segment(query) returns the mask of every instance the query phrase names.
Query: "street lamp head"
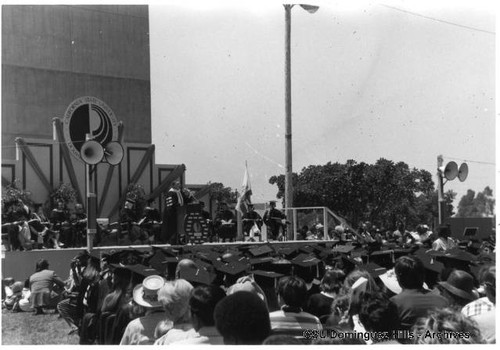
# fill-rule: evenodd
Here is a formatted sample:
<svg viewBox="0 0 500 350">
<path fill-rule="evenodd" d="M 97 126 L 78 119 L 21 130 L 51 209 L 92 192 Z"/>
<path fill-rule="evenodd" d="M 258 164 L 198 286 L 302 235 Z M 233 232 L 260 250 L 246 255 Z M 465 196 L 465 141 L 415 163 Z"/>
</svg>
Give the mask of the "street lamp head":
<svg viewBox="0 0 500 350">
<path fill-rule="evenodd" d="M 319 6 L 310 5 L 306 4 L 300 4 L 301 7 L 308 12 L 311 13 L 311 14 L 316 12 L 319 8 Z"/>
</svg>

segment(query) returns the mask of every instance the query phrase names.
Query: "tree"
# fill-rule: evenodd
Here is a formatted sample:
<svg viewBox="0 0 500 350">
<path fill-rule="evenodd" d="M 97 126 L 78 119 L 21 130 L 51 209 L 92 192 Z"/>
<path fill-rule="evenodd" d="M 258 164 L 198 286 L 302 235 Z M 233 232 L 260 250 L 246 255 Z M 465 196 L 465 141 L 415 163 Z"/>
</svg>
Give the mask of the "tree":
<svg viewBox="0 0 500 350">
<path fill-rule="evenodd" d="M 237 192 L 231 188 L 230 187 L 226 187 L 221 183 L 214 182 L 216 183 L 211 183 L 209 184 L 210 188 L 210 197 L 220 203 L 220 202 L 235 203 L 237 202 Z"/>
<path fill-rule="evenodd" d="M 467 194 L 462 197 L 458 205 L 457 217 L 490 217 L 494 216 L 494 212 L 495 200 L 493 196 L 493 191 L 488 185 L 483 191 L 476 194 L 474 190 L 468 189 Z"/>
<path fill-rule="evenodd" d="M 405 162 L 395 162 L 381 158 L 375 164 L 359 163 L 353 160 L 349 160 L 344 164 L 328 162 L 324 165 L 313 165 L 303 168 L 300 174 L 293 174 L 294 196 L 295 207 L 314 206 L 325 206 L 343 216 L 354 225 L 361 221 L 368 220 L 380 227 L 393 227 L 398 220 L 403 220 L 409 225 L 417 225 L 424 217 L 428 219 L 437 211 L 437 197 L 434 212 L 431 202 L 434 191 L 434 185 L 431 174 L 427 170 L 411 169 Z M 277 198 L 284 198 L 284 175 L 270 177 L 269 182 L 278 186 Z M 419 207 L 427 210 L 427 215 L 422 215 L 416 210 Z M 447 197 L 452 198 L 454 193 L 450 192 Z"/>
</svg>

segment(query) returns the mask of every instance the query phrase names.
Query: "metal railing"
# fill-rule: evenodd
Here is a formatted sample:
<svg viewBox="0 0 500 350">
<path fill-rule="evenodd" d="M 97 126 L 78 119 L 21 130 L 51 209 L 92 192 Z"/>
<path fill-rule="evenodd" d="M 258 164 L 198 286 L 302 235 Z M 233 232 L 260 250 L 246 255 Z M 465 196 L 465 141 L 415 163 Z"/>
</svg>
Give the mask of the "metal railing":
<svg viewBox="0 0 500 350">
<path fill-rule="evenodd" d="M 309 230 L 314 227 L 317 232 L 322 227 L 316 228 L 318 224 L 323 226 L 322 231 L 323 234 L 321 239 L 326 240 L 332 240 L 334 236 L 329 233 L 338 225 L 342 225 L 344 228 L 353 229 L 346 220 L 326 207 L 295 207 L 291 208 L 284 208 L 283 210 L 287 215 L 289 223 L 287 226 L 287 240 L 297 240 L 299 230 L 304 230 L 306 225 Z"/>
</svg>

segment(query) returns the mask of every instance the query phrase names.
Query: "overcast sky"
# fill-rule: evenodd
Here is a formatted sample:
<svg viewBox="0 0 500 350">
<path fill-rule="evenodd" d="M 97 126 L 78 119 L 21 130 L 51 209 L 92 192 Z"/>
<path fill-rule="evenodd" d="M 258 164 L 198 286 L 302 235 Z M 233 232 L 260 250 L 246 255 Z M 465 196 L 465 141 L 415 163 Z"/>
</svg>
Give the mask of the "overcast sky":
<svg viewBox="0 0 500 350">
<path fill-rule="evenodd" d="M 300 172 L 303 167 L 353 159 L 359 162 L 373 163 L 380 158 L 405 162 L 412 167 L 429 170 L 436 180 L 437 155 L 442 154 L 445 161 L 468 162 L 469 176 L 465 182 L 451 181 L 444 186 L 457 192 L 459 199 L 469 189 L 481 192 L 487 185 L 495 189 L 495 16 L 491 1 L 431 2 L 389 0 L 381 2 L 362 1 L 347 8 L 347 1 L 310 2 L 322 6 L 312 15 L 296 5 L 292 10 L 292 116 L 293 172 Z M 186 164 L 186 183 L 204 184 L 210 181 L 240 189 L 247 160 L 253 192 L 252 202 L 261 202 L 275 198 L 277 187 L 268 183 L 270 176 L 284 174 L 285 156 L 284 123 L 284 1 L 250 2 L 246 3 L 171 1 L 164 5 L 150 2 L 151 81 L 153 142 L 156 146 L 156 163 Z"/>
</svg>

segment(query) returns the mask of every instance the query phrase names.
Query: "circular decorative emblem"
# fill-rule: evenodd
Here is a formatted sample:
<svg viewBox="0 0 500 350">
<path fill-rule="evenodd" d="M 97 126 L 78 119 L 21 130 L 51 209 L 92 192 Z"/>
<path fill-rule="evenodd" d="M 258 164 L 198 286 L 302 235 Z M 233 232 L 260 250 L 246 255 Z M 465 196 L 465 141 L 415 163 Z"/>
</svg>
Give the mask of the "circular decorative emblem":
<svg viewBox="0 0 500 350">
<path fill-rule="evenodd" d="M 73 155 L 81 160 L 80 151 L 82 146 L 86 141 L 86 135 L 89 134 L 91 139 L 96 141 L 104 147 L 110 142 L 118 140 L 118 122 L 111 108 L 102 101 L 94 97 L 88 96 L 84 96 L 76 99 L 69 105 L 64 115 L 63 124 L 63 129 L 65 141 Z"/>
</svg>

